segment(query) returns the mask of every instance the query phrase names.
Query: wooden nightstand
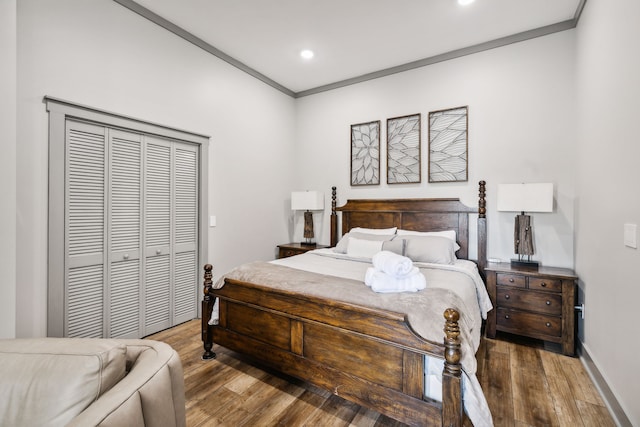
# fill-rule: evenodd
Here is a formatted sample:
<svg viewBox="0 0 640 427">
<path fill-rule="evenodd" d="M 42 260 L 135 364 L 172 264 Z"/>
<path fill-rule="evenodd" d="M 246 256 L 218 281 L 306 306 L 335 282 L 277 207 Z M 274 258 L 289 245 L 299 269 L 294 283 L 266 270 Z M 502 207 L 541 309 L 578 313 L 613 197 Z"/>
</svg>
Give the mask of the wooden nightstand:
<svg viewBox="0 0 640 427">
<path fill-rule="evenodd" d="M 278 258 L 283 258 L 292 256 L 304 253 L 311 250 L 324 248 L 328 248 L 330 246 L 315 244 L 317 245 L 304 245 L 300 243 L 289 243 L 277 245 L 278 249 Z"/>
<path fill-rule="evenodd" d="M 497 330 L 562 344 L 562 353 L 571 356 L 575 355 L 575 310 L 577 277 L 572 270 L 563 268 L 541 267 L 537 270 L 524 269 L 513 267 L 508 263 L 488 263 L 486 269 L 487 287 L 494 309 L 488 313 L 486 332 L 487 338 L 495 338 Z"/>
</svg>

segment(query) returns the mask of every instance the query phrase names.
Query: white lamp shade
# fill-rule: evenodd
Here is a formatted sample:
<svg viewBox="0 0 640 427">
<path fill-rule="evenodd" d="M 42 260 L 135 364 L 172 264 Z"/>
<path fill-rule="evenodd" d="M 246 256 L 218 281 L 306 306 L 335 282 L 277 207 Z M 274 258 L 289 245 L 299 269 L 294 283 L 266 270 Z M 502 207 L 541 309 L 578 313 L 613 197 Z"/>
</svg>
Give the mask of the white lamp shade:
<svg viewBox="0 0 640 427">
<path fill-rule="evenodd" d="M 553 212 L 553 183 L 522 183 L 520 184 L 502 184 L 498 185 L 497 198 L 497 211 L 522 212 Z"/>
<path fill-rule="evenodd" d="M 324 195 L 322 192 L 314 191 L 296 191 L 291 193 L 291 210 L 324 210 Z"/>
</svg>

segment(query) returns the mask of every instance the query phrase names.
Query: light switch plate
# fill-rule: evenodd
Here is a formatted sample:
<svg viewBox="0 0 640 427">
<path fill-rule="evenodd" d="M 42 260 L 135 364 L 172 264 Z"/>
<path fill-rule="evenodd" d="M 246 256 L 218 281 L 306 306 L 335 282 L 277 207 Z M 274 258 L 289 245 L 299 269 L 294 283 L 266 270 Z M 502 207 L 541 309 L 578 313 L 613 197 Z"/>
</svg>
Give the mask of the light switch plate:
<svg viewBox="0 0 640 427">
<path fill-rule="evenodd" d="M 636 249 L 637 247 L 637 224 L 624 224 L 624 245 L 628 247 Z"/>
<path fill-rule="evenodd" d="M 209 217 L 209 227 L 215 227 L 216 225 L 216 216 L 213 215 Z"/>
</svg>

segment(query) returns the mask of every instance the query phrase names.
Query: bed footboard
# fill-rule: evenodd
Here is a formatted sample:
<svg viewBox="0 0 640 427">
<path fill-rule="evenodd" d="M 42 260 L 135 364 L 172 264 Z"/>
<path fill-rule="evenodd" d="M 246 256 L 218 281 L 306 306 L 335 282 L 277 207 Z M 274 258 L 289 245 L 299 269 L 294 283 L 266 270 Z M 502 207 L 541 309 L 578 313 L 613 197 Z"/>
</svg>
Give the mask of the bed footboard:
<svg viewBox="0 0 640 427">
<path fill-rule="evenodd" d="M 452 308 L 445 311 L 444 344 L 430 343 L 414 334 L 403 315 L 382 310 L 376 310 L 278 291 L 267 291 L 259 285 L 230 280 L 220 289 L 212 289 L 210 264 L 205 266 L 202 332 L 205 359 L 215 357 L 212 348 L 214 343 L 254 358 L 261 363 L 316 385 L 346 399 L 411 425 L 435 425 L 462 426 L 463 414 L 461 390 L 461 359 L 458 321 L 459 313 Z M 423 358 L 425 354 L 445 358 L 442 403 L 424 398 L 424 369 Z M 217 325 L 208 325 L 215 298 L 219 298 L 219 320 Z"/>
</svg>

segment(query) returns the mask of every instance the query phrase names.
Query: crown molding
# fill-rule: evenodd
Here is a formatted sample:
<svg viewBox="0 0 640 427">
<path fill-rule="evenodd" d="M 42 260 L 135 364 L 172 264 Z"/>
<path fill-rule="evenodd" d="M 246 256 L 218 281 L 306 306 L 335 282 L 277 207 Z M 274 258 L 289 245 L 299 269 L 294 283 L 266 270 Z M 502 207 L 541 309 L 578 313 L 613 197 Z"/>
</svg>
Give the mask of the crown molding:
<svg viewBox="0 0 640 427">
<path fill-rule="evenodd" d="M 158 25 L 200 48 L 261 81 L 289 96 L 295 97 L 295 92 L 278 83 L 252 68 L 225 53 L 196 36 L 169 21 L 137 3 L 131 0 L 112 0 Z"/>
<path fill-rule="evenodd" d="M 376 79 L 457 58 L 489 50 L 575 28 L 578 23 L 587 0 L 581 0 L 572 19 L 526 31 L 464 48 L 458 49 L 415 61 L 369 73 L 302 91 L 296 92 L 278 83 L 252 68 L 225 53 L 201 39 L 137 3 L 132 0 L 112 0 L 189 42 L 195 45 L 285 94 L 294 98 L 299 98 L 332 90 Z"/>
</svg>

